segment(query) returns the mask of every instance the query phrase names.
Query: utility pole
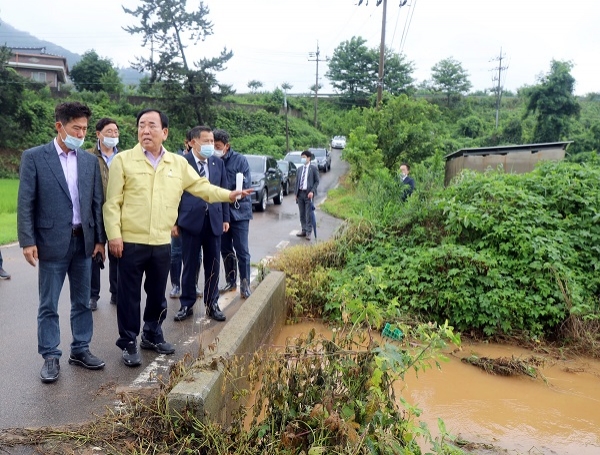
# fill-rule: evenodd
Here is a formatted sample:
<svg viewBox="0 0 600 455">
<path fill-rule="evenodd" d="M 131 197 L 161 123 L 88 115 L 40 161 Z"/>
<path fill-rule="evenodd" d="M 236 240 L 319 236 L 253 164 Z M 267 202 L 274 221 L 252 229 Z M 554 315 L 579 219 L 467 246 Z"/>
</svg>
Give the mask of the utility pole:
<svg viewBox="0 0 600 455">
<path fill-rule="evenodd" d="M 319 45 L 317 40 L 317 48 L 316 52 L 309 52 L 309 56 L 313 58 L 308 61 L 316 61 L 316 73 L 315 86 L 314 115 L 314 123 L 315 129 L 317 126 L 317 118 L 318 98 L 319 80 L 318 73 L 319 61 L 328 61 L 328 58 L 322 59 L 318 58 L 320 57 Z"/>
<path fill-rule="evenodd" d="M 383 85 L 384 72 L 385 52 L 385 40 L 386 20 L 387 4 L 387 0 L 383 0 L 382 26 L 381 35 L 380 51 L 379 60 L 379 69 L 377 87 L 377 101 L 376 108 L 379 109 L 382 101 Z"/>
<path fill-rule="evenodd" d="M 285 115 L 286 135 L 286 151 L 288 154 L 290 150 L 289 143 L 289 138 L 288 117 L 288 113 L 287 94 L 287 90 L 285 90 L 284 93 L 284 101 Z"/>
<path fill-rule="evenodd" d="M 499 56 L 491 61 L 498 61 L 498 67 L 493 70 L 498 72 L 498 75 L 493 77 L 492 80 L 495 81 L 497 80 L 496 95 L 496 108 L 495 129 L 498 130 L 499 120 L 499 114 L 502 91 L 503 88 L 501 84 L 502 78 L 502 71 L 509 68 L 506 66 L 502 67 L 502 61 L 504 57 L 502 53 L 502 49 L 501 47 Z"/>
</svg>

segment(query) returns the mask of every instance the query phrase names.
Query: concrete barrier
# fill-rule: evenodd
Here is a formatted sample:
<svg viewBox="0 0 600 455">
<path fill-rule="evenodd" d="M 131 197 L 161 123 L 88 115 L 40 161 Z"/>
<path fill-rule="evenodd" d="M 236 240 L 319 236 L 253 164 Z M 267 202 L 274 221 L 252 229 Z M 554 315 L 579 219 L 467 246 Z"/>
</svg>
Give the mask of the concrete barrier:
<svg viewBox="0 0 600 455">
<path fill-rule="evenodd" d="M 204 354 L 206 358 L 196 362 L 188 377 L 183 378 L 167 396 L 167 407 L 172 416 L 176 416 L 186 409 L 191 410 L 199 420 L 208 419 L 225 425 L 231 423 L 232 415 L 239 405 L 230 399 L 233 391 L 233 384 L 225 381 L 222 362 L 237 357 L 239 365 L 247 365 L 258 348 L 267 341 L 271 334 L 284 324 L 287 310 L 285 302 L 285 274 L 281 272 L 271 271 L 230 319 L 219 333 L 213 350 Z M 234 384 L 236 389 L 248 387 L 243 377 Z"/>
</svg>

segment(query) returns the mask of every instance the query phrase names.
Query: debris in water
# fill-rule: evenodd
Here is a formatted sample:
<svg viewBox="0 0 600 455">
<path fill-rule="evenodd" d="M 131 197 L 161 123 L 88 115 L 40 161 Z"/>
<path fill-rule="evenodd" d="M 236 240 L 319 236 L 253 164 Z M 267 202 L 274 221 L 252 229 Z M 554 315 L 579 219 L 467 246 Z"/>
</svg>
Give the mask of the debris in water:
<svg viewBox="0 0 600 455">
<path fill-rule="evenodd" d="M 473 355 L 460 359 L 464 362 L 478 367 L 491 374 L 505 376 L 526 375 L 535 378 L 542 375 L 538 372 L 538 367 L 543 366 L 545 362 L 542 358 L 533 356 L 523 359 L 512 357 L 511 358 L 501 357 L 496 359 L 485 357 L 479 357 Z"/>
</svg>

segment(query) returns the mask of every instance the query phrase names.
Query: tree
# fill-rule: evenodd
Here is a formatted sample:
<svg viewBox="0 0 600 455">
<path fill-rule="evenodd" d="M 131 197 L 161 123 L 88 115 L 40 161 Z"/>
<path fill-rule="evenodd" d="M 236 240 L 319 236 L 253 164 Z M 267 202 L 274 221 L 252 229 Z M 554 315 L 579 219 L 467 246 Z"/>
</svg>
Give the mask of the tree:
<svg viewBox="0 0 600 455">
<path fill-rule="evenodd" d="M 149 72 L 148 84 L 152 87 L 155 83 L 164 96 L 164 103 L 183 124 L 204 124 L 204 118 L 209 115 L 210 108 L 216 98 L 220 97 L 224 91 L 229 91 L 226 86 L 220 86 L 216 78 L 216 73 L 222 71 L 226 62 L 234 55 L 225 48 L 218 57 L 202 59 L 192 64 L 188 63 L 185 51 L 188 43 L 195 44 L 213 34 L 213 25 L 207 18 L 209 10 L 201 0 L 196 10 L 188 12 L 186 6 L 188 0 L 140 0 L 141 4 L 134 10 L 123 7 L 125 12 L 140 19 L 140 25 L 124 27 L 128 33 L 142 35 L 142 46 L 151 48 L 149 58 L 139 57 L 133 65 L 137 70 Z"/>
<path fill-rule="evenodd" d="M 257 80 L 252 80 L 247 83 L 247 87 L 250 88 L 252 93 L 256 93 L 256 92 L 258 89 L 263 87 L 263 83 Z"/>
<path fill-rule="evenodd" d="M 439 62 L 432 67 L 432 77 L 431 86 L 434 91 L 440 92 L 445 94 L 447 98 L 447 104 L 449 108 L 452 95 L 459 95 L 468 92 L 472 85 L 468 77 L 468 73 L 463 68 L 461 63 L 450 57 Z"/>
<path fill-rule="evenodd" d="M 14 147 L 18 146 L 23 134 L 23 119 L 20 111 L 25 95 L 25 90 L 28 84 L 33 84 L 26 79 L 18 75 L 13 68 L 8 67 L 7 63 L 11 55 L 11 50 L 3 45 L 0 49 L 0 147 Z"/>
<path fill-rule="evenodd" d="M 309 88 L 309 90 L 313 93 L 317 92 L 322 89 L 322 84 L 312 84 Z"/>
<path fill-rule="evenodd" d="M 346 101 L 354 105 L 366 105 L 372 94 L 376 93 L 377 87 L 379 64 L 379 49 L 369 49 L 366 45 L 366 40 L 361 37 L 353 37 L 348 41 L 342 42 L 335 50 L 329 64 L 329 69 L 326 75 L 331 81 L 334 88 L 341 92 Z M 404 56 L 387 49 L 384 55 L 385 60 L 384 89 L 394 95 L 407 92 L 412 89 L 413 79 L 411 75 L 414 69 L 413 63 L 406 61 Z"/>
<path fill-rule="evenodd" d="M 293 87 L 294 86 L 287 82 L 283 82 L 281 85 L 281 89 L 285 92 L 287 93 L 287 91 L 292 89 Z"/>
<path fill-rule="evenodd" d="M 575 80 L 570 73 L 573 66 L 570 62 L 552 60 L 550 72 L 540 77 L 537 85 L 526 90 L 528 100 L 526 116 L 532 113 L 536 114 L 536 121 L 533 141 L 538 142 L 554 142 L 569 135 L 571 119 L 580 115 L 581 107 L 574 95 Z"/>
<path fill-rule="evenodd" d="M 102 58 L 92 49 L 84 53 L 81 60 L 73 66 L 70 72 L 70 77 L 75 87 L 79 91 L 86 91 L 96 92 L 105 91 L 109 93 L 117 93 L 122 90 L 123 85 L 120 77 L 118 71 L 114 68 L 111 60 Z"/>
</svg>

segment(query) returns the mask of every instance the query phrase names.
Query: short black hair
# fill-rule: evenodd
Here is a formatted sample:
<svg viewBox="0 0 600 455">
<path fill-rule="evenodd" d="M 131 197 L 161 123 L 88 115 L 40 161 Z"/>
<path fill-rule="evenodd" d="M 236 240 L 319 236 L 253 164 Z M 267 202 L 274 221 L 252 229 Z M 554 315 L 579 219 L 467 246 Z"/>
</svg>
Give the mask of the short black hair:
<svg viewBox="0 0 600 455">
<path fill-rule="evenodd" d="M 99 119 L 96 125 L 96 131 L 99 132 L 103 130 L 106 126 L 110 124 L 115 124 L 119 129 L 119 126 L 115 120 L 111 118 L 106 117 Z"/>
<path fill-rule="evenodd" d="M 406 166 L 408 172 L 409 170 L 410 172 L 410 165 L 406 163 L 401 163 L 400 167 L 401 166 Z"/>
<path fill-rule="evenodd" d="M 210 127 L 206 126 L 196 126 L 194 127 L 188 131 L 189 136 L 188 141 L 190 141 L 195 138 L 199 138 L 201 134 L 201 132 L 207 132 L 212 133 L 212 129 Z"/>
<path fill-rule="evenodd" d="M 312 161 L 313 156 L 312 152 L 308 150 L 304 150 L 301 154 L 301 156 L 305 156 L 311 159 Z"/>
<path fill-rule="evenodd" d="M 92 111 L 88 106 L 78 102 L 66 102 L 60 104 L 56 106 L 55 111 L 55 121 L 65 124 L 72 120 L 84 117 L 88 119 L 92 116 Z"/>
<path fill-rule="evenodd" d="M 139 121 L 141 117 L 145 114 L 150 112 L 154 112 L 158 113 L 161 121 L 161 128 L 168 128 L 169 120 L 168 122 L 168 117 L 161 111 L 157 109 L 153 108 L 146 108 L 139 112 L 136 119 L 136 126 L 139 126 Z"/>
<path fill-rule="evenodd" d="M 225 145 L 229 144 L 230 137 L 229 136 L 228 132 L 222 129 L 215 129 L 214 131 L 213 129 L 214 140 L 215 142 L 219 141 L 223 143 Z"/>
</svg>

